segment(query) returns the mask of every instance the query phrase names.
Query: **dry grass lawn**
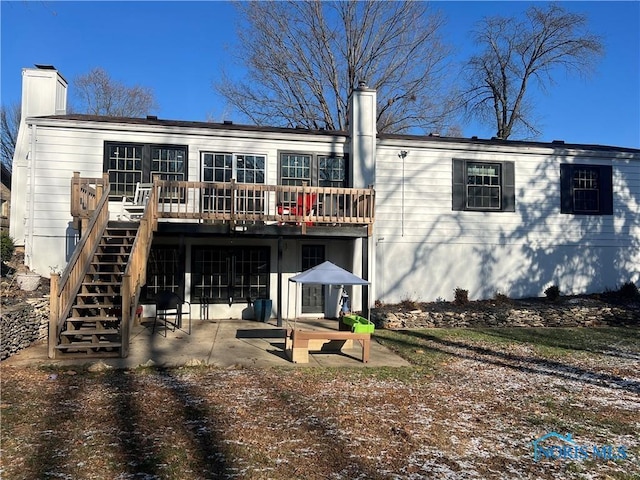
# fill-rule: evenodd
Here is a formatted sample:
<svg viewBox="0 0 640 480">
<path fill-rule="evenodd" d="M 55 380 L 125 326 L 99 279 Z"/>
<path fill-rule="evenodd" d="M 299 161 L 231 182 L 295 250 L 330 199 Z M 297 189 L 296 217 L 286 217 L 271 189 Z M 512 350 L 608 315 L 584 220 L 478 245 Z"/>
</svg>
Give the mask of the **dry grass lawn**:
<svg viewBox="0 0 640 480">
<path fill-rule="evenodd" d="M 499 479 L 529 478 L 640 479 L 640 328 L 605 328 L 601 329 L 520 329 L 379 331 L 376 337 L 411 361 L 413 367 L 334 369 L 298 368 L 239 368 L 223 369 L 200 367 L 165 370 L 148 369 L 90 372 L 85 369 L 64 370 L 0 366 L 2 376 L 0 477 L 4 479 L 353 479 Z M 534 459 L 533 441 L 548 433 L 571 434 L 577 446 L 621 448 L 625 458 Z"/>
</svg>

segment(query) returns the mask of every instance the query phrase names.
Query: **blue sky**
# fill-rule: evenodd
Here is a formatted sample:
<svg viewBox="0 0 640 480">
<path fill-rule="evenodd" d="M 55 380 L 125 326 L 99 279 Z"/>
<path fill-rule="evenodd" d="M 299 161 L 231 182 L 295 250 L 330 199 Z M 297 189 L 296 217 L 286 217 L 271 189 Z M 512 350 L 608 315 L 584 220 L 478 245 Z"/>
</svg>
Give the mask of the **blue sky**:
<svg viewBox="0 0 640 480">
<path fill-rule="evenodd" d="M 160 118 L 202 121 L 238 120 L 238 116 L 216 94 L 211 86 L 223 66 L 232 66 L 237 19 L 233 5 L 220 1 L 173 2 L 155 1 L 131 2 L 0 1 L 1 26 L 1 104 L 6 105 L 20 101 L 21 69 L 38 63 L 54 65 L 69 82 L 76 76 L 98 66 L 103 68 L 115 79 L 129 85 L 138 84 L 152 88 L 160 107 L 156 113 Z M 546 141 L 560 139 L 573 143 L 612 145 L 640 148 L 640 2 L 573 2 L 561 2 L 568 10 L 587 14 L 591 31 L 603 37 L 606 47 L 606 54 L 594 75 L 587 79 L 559 74 L 554 85 L 545 93 L 534 97 L 543 134 L 537 140 Z M 473 46 L 468 31 L 484 16 L 499 14 L 511 15 L 523 12 L 529 2 L 443 2 L 432 4 L 447 17 L 446 38 L 464 58 Z M 494 126 L 462 125 L 464 135 L 488 138 L 494 135 Z"/>
</svg>

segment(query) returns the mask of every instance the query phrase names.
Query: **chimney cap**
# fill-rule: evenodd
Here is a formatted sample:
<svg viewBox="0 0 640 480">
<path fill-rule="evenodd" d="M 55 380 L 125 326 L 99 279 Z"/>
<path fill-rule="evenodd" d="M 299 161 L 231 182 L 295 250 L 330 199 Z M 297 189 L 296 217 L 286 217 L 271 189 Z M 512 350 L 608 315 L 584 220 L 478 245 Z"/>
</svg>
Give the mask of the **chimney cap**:
<svg viewBox="0 0 640 480">
<path fill-rule="evenodd" d="M 148 120 L 158 120 L 158 117 L 155 115 L 147 115 L 146 118 Z"/>
<path fill-rule="evenodd" d="M 56 69 L 53 65 L 45 64 L 34 64 L 34 65 L 37 69 L 48 70 L 56 70 Z"/>
</svg>

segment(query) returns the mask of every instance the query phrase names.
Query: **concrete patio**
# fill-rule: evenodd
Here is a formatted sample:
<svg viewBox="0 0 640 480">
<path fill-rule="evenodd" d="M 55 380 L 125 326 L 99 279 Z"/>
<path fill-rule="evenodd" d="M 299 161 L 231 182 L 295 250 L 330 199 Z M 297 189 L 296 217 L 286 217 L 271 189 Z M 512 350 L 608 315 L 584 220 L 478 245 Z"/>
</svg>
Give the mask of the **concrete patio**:
<svg viewBox="0 0 640 480">
<path fill-rule="evenodd" d="M 55 365 L 62 366 L 81 365 L 100 362 L 116 368 L 132 368 L 143 366 L 171 367 L 205 365 L 221 367 L 242 366 L 291 366 L 303 368 L 316 366 L 329 367 L 376 367 L 387 366 L 394 367 L 409 366 L 407 362 L 373 339 L 371 343 L 370 360 L 367 364 L 361 362 L 361 348 L 358 342 L 353 342 L 353 348 L 344 348 L 339 352 L 310 352 L 308 364 L 294 364 L 285 355 L 285 328 L 295 328 L 309 330 L 337 330 L 337 320 L 318 319 L 284 320 L 283 328 L 278 328 L 275 319 L 263 323 L 252 320 L 224 319 L 193 320 L 190 335 L 185 321 L 182 329 L 168 329 L 165 336 L 165 328 L 159 325 L 153 333 L 153 319 L 144 319 L 133 327 L 128 358 L 113 358 L 95 359 L 79 354 L 73 358 L 48 359 L 46 341 L 39 342 L 3 361 L 3 365 Z"/>
</svg>

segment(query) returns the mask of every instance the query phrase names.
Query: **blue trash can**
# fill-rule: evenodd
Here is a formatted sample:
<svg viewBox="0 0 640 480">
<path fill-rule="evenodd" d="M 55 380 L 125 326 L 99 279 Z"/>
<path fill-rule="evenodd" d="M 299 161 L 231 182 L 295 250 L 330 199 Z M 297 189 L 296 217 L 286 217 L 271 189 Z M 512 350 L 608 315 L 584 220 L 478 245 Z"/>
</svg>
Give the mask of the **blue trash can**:
<svg viewBox="0 0 640 480">
<path fill-rule="evenodd" d="M 254 317 L 255 320 L 260 320 L 263 314 L 264 306 L 263 300 L 261 299 L 257 299 L 253 301 Z"/>
<path fill-rule="evenodd" d="M 271 316 L 272 306 L 272 300 L 268 299 L 256 299 L 254 302 L 254 309 L 255 319 L 258 321 L 265 322 L 269 320 Z"/>
<path fill-rule="evenodd" d="M 270 319 L 272 311 L 272 300 L 268 299 L 264 299 L 263 302 L 263 309 L 261 313 L 260 319 L 262 322 L 266 322 Z"/>
</svg>

